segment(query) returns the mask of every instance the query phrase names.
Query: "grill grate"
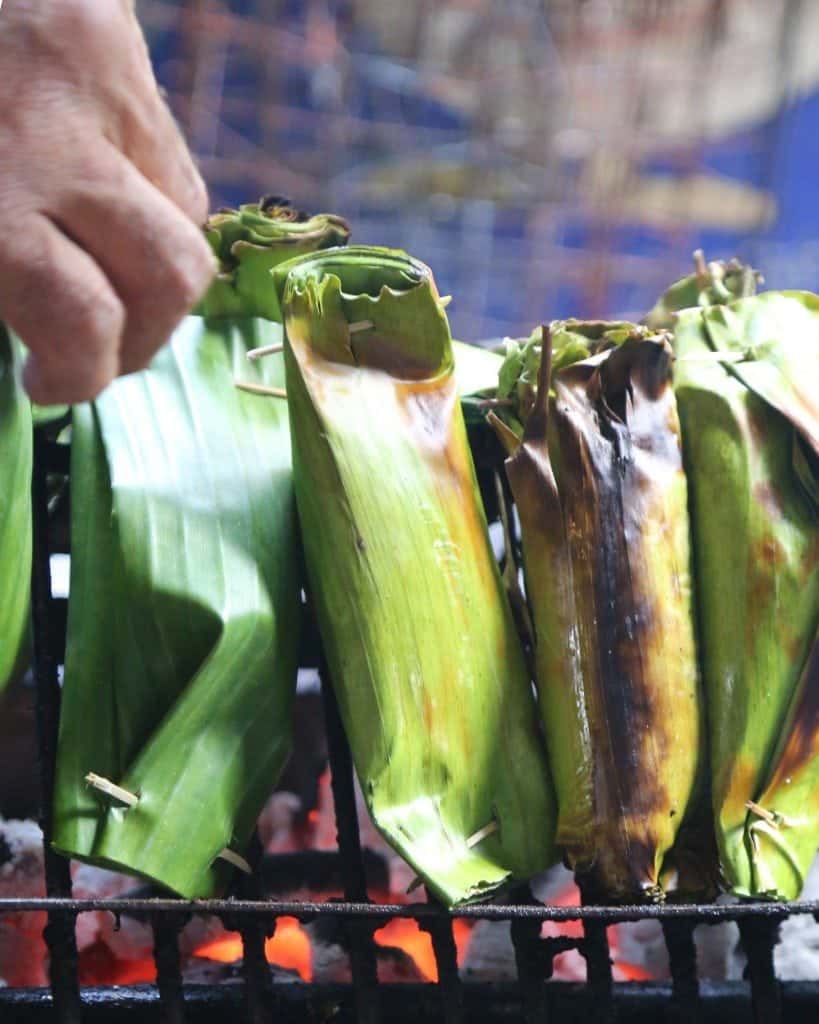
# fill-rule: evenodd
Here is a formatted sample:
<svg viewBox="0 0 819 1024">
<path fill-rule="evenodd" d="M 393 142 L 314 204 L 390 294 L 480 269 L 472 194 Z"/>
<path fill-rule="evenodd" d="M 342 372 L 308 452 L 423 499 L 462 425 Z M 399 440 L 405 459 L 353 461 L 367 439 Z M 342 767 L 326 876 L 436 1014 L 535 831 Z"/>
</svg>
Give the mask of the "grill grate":
<svg viewBox="0 0 819 1024">
<path fill-rule="evenodd" d="M 355 1021 L 366 1024 L 427 1018 L 447 1024 L 481 1021 L 524 1020 L 526 1024 L 579 1021 L 754 1021 L 766 1024 L 815 1020 L 819 1004 L 819 983 L 779 983 L 774 973 L 773 952 L 781 922 L 794 914 L 811 914 L 819 921 L 819 903 L 759 904 L 553 907 L 536 902 L 527 886 L 516 890 L 510 903 L 466 907 L 450 913 L 428 902 L 408 906 L 370 903 L 355 800 L 352 763 L 332 687 L 322 686 L 344 899 L 328 902 L 259 899 L 256 878 L 243 879 L 236 898 L 192 902 L 168 898 L 72 899 L 68 862 L 50 851 L 50 796 L 53 786 L 60 693 L 57 673 L 61 617 L 51 593 L 49 562 L 52 546 L 47 497 L 47 476 L 68 474 L 67 448 L 54 442 L 54 427 L 38 429 L 35 440 L 33 613 L 35 670 L 43 800 L 41 822 L 45 839 L 46 898 L 38 899 L 0 899 L 0 913 L 47 911 L 45 936 L 50 958 L 51 996 L 40 990 L 0 990 L 0 1014 L 19 1022 L 154 1021 L 171 1024 L 240 1018 L 252 1023 L 314 1020 Z M 78 912 L 100 910 L 147 919 L 153 925 L 157 986 L 79 990 L 74 926 Z M 353 978 L 350 986 L 300 984 L 272 985 L 263 944 L 284 915 L 304 923 L 333 916 L 343 925 Z M 244 949 L 241 995 L 234 986 L 183 986 L 178 941 L 179 932 L 191 915 L 214 915 L 241 935 Z M 510 921 L 518 978 L 517 985 L 464 983 L 459 976 L 452 922 L 457 918 Z M 411 918 L 430 934 L 440 981 L 424 986 L 379 983 L 373 932 L 393 918 Z M 651 918 L 661 920 L 670 961 L 672 984 L 613 983 L 607 926 Z M 749 983 L 699 983 L 693 934 L 695 925 L 736 920 L 747 957 Z M 587 984 L 550 983 L 553 958 L 568 949 L 577 949 L 587 962 Z M 582 937 L 540 938 L 544 922 L 582 921 Z"/>
</svg>

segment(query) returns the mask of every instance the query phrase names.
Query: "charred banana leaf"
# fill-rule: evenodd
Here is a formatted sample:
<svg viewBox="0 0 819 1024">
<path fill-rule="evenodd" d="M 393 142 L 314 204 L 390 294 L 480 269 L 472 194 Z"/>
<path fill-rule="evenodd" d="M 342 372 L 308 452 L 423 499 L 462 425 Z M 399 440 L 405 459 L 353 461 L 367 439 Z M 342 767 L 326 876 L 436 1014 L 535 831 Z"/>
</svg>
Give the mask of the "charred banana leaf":
<svg viewBox="0 0 819 1024">
<path fill-rule="evenodd" d="M 524 425 L 536 406 L 543 345 L 544 327 L 537 327 L 526 340 L 505 339 L 505 357 L 499 373 L 495 414 L 521 439 Z M 551 372 L 555 374 L 566 367 L 617 346 L 630 337 L 648 337 L 652 334 L 648 329 L 628 322 L 567 319 L 552 322 L 548 329 L 551 352 Z"/>
<path fill-rule="evenodd" d="M 221 884 L 230 863 L 242 865 L 241 854 L 288 752 L 297 660 L 299 597 L 296 524 L 286 401 L 236 388 L 235 377 L 261 388 L 284 386 L 283 355 L 248 364 L 246 352 L 280 338 L 280 326 L 249 318 L 204 321 L 190 316 L 146 371 L 116 381 L 94 404 L 76 407 L 73 416 L 71 593 L 55 799 L 55 847 L 73 857 L 143 876 L 189 898 L 210 896 Z"/>
<path fill-rule="evenodd" d="M 280 263 L 300 255 L 330 247 L 345 245 L 350 235 L 349 226 L 343 218 L 330 214 L 308 215 L 292 207 L 287 199 L 277 196 L 265 196 L 258 203 L 241 205 L 238 209 L 224 209 L 212 215 L 205 226 L 205 234 L 219 262 L 219 272 L 201 304 L 201 312 L 208 316 L 257 315 L 280 323 L 281 317 L 276 291 L 270 285 L 270 270 Z"/>
<path fill-rule="evenodd" d="M 451 905 L 489 895 L 511 876 L 526 878 L 553 862 L 553 796 L 524 661 L 489 543 L 458 401 L 448 324 L 430 270 L 404 253 L 363 247 L 320 253 L 276 270 L 284 314 L 286 363 L 296 490 L 313 601 L 358 775 L 375 824 L 442 902 Z"/>
<path fill-rule="evenodd" d="M 552 374 L 550 335 L 545 336 L 535 397 L 521 440 L 509 428 L 499 428 L 512 454 L 505 464 L 521 521 L 526 587 L 533 620 L 538 691 L 558 803 L 557 844 L 595 897 L 612 900 L 661 899 L 660 870 L 685 814 L 695 783 L 701 751 L 701 708 L 692 617 L 686 491 L 675 402 L 670 383 L 671 349 L 667 338 L 634 326 L 625 338 L 622 325 L 616 325 L 613 346 Z"/>
<path fill-rule="evenodd" d="M 674 324 L 674 314 L 683 309 L 694 307 L 706 307 L 728 303 L 736 299 L 754 295 L 762 278 L 759 272 L 735 259 L 728 261 L 711 261 L 706 263 L 702 250 L 697 250 L 694 254 L 695 271 L 671 285 L 660 298 L 645 319 L 645 324 L 654 329 L 671 329 Z"/>
<path fill-rule="evenodd" d="M 18 348 L 0 322 L 0 692 L 7 685 L 19 661 L 28 631 L 29 599 L 32 542 L 31 523 L 32 420 L 30 404 L 19 381 Z"/>
<path fill-rule="evenodd" d="M 730 888 L 738 894 L 792 897 L 799 893 L 819 838 L 812 785 L 819 781 L 815 749 L 816 632 L 819 621 L 819 522 L 817 512 L 819 429 L 819 299 L 804 293 L 767 293 L 722 307 L 681 312 L 675 331 L 675 385 L 683 428 L 686 467 L 691 493 L 692 523 L 703 654 L 703 670 L 708 700 L 714 810 L 723 873 Z"/>
</svg>

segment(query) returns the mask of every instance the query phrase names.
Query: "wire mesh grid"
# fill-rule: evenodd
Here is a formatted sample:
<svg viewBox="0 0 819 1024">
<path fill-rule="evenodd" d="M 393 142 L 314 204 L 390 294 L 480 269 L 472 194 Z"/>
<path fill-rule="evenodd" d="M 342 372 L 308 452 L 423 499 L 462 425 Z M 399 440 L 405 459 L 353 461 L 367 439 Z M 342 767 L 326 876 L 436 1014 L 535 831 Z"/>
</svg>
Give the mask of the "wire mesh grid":
<svg viewBox="0 0 819 1024">
<path fill-rule="evenodd" d="M 545 317 L 643 313 L 669 281 L 687 268 L 690 250 L 702 244 L 710 254 L 761 260 L 772 284 L 809 287 L 819 283 L 819 245 L 791 208 L 812 193 L 808 182 L 794 179 L 804 156 L 804 137 L 794 146 L 793 102 L 817 87 L 819 60 L 809 42 L 819 27 L 819 8 L 793 0 L 643 0 L 505 0 L 422 0 L 406 3 L 371 0 L 143 0 L 137 5 L 152 44 L 157 70 L 201 164 L 216 204 L 247 202 L 272 189 L 309 208 L 331 208 L 350 219 L 356 241 L 403 247 L 432 265 L 444 293 L 455 295 L 450 312 L 456 335 L 468 340 L 525 334 Z"/>
</svg>

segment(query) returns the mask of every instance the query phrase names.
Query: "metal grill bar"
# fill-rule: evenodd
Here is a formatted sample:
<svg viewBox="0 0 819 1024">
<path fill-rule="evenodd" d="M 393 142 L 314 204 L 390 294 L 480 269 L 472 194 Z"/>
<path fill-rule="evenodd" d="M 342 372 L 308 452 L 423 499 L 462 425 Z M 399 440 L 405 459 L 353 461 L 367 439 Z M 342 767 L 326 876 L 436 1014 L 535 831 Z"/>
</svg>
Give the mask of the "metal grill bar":
<svg viewBox="0 0 819 1024">
<path fill-rule="evenodd" d="M 178 939 L 179 933 L 185 922 L 184 917 L 172 914 L 156 913 L 152 920 L 154 939 L 154 958 L 157 969 L 157 986 L 161 1000 L 161 1024 L 185 1024 L 185 1013 Z"/>
<path fill-rule="evenodd" d="M 694 921 L 666 919 L 662 924 L 666 944 L 669 954 L 673 996 L 678 1024 L 697 1024 L 700 1018 L 696 949 L 693 936 Z"/>
<path fill-rule="evenodd" d="M 552 972 L 552 961 L 549 955 L 547 965 L 547 951 L 540 938 L 542 922 L 530 919 L 517 919 L 511 922 L 511 938 L 515 952 L 516 968 L 521 989 L 523 1013 L 525 1024 L 548 1024 L 548 1020 L 544 989 L 544 978 Z M 534 902 L 530 887 L 524 886 L 519 889 L 516 894 L 521 904 L 525 905 Z"/>
<path fill-rule="evenodd" d="M 60 701 L 60 692 L 50 619 L 52 599 L 49 556 L 50 550 L 47 484 L 47 474 L 53 465 L 56 446 L 35 431 L 33 455 L 34 465 L 32 480 L 33 546 L 32 589 L 33 659 L 37 695 L 36 710 L 39 739 L 41 792 L 40 824 L 43 831 L 46 892 L 50 898 L 69 899 L 72 891 L 68 860 L 57 855 L 51 847 L 52 825 L 52 795 L 54 786 Z M 59 1020 L 65 1024 L 81 1024 L 81 1005 L 77 972 L 77 948 L 74 928 L 76 916 L 71 908 L 54 905 L 48 909 L 48 923 L 43 935 L 49 952 L 49 973 L 55 1008 Z"/>
<path fill-rule="evenodd" d="M 275 921 L 271 932 L 258 921 L 254 920 L 245 921 L 243 917 L 239 930 L 243 945 L 242 969 L 245 986 L 245 1011 L 248 1024 L 265 1024 L 270 1018 L 266 1007 L 271 993 L 270 974 L 265 955 L 264 945 L 267 934 L 275 934 Z"/>
<path fill-rule="evenodd" d="M 354 997 L 350 986 L 289 984 L 277 987 L 275 1010 L 268 1019 L 276 1024 L 302 1024 L 321 1021 L 337 1024 L 356 1024 Z M 160 997 L 154 986 L 141 986 L 123 989 L 84 989 L 89 1024 L 154 1024 L 159 1019 Z M 382 999 L 386 1019 L 392 1024 L 441 1024 L 438 994 L 431 985 L 404 984 L 384 986 Z M 243 1024 L 242 995 L 234 985 L 218 986 L 192 986 L 186 989 L 186 1011 L 191 1024 Z M 615 984 L 614 998 L 619 1020 L 645 1024 L 667 1024 L 671 990 L 669 984 Z M 465 991 L 465 1011 L 469 1024 L 509 1024 L 520 1020 L 519 993 L 513 984 L 466 986 Z M 747 1024 L 751 1019 L 750 1000 L 745 982 L 726 982 L 705 986 L 700 1024 Z M 0 1019 L 18 1024 L 54 1024 L 54 1007 L 47 991 L 0 989 Z M 583 984 L 558 982 L 546 986 L 549 1019 L 565 1024 L 597 1024 L 588 1011 Z M 810 983 L 785 983 L 783 990 L 783 1005 L 788 1024 L 816 1024 L 817 985 Z"/>
<path fill-rule="evenodd" d="M 265 954 L 265 938 L 275 933 L 276 919 L 270 921 L 239 915 L 224 918 L 223 922 L 228 929 L 238 931 L 242 940 L 242 974 L 244 982 L 244 1002 L 245 1016 L 248 1024 L 266 1024 L 270 1019 L 268 1009 L 271 993 L 270 973 Z M 261 896 L 257 869 L 262 859 L 263 849 L 257 833 L 254 834 L 248 857 L 255 870 L 252 876 L 241 875 L 238 881 L 239 895 L 256 900 Z"/>
<path fill-rule="evenodd" d="M 320 676 L 331 773 L 331 782 L 335 811 L 338 842 L 344 880 L 345 898 L 355 901 L 368 901 L 366 874 L 363 858 L 355 796 L 352 757 L 343 727 L 335 694 L 333 690 L 327 665 L 322 658 L 320 662 Z M 357 1014 L 361 1024 L 380 1024 L 381 1018 L 378 993 L 377 964 L 373 938 L 374 924 L 364 915 L 351 915 L 347 930 L 351 969 L 356 995 Z"/>
<path fill-rule="evenodd" d="M 440 916 L 424 922 L 421 927 L 430 934 L 437 966 L 444 1024 L 462 1024 L 464 1017 L 463 997 L 458 970 L 456 945 L 454 937 L 452 921 Z"/>
<path fill-rule="evenodd" d="M 605 921 L 587 919 L 583 923 L 585 937 L 580 949 L 586 961 L 588 985 L 590 990 L 593 1019 L 601 1024 L 608 1024 L 616 1019 L 613 998 L 613 986 L 612 967 Z"/>
<path fill-rule="evenodd" d="M 774 948 L 778 938 L 779 921 L 763 918 L 747 918 L 739 922 L 740 937 L 748 960 L 747 973 L 751 986 L 753 1010 L 756 1024 L 778 1024 L 782 1019 L 782 1013 L 780 984 L 775 976 L 773 956 Z"/>
<path fill-rule="evenodd" d="M 292 916 L 305 922 L 319 916 L 368 919 L 371 927 L 380 928 L 391 918 L 408 918 L 420 921 L 438 917 L 500 921 L 533 920 L 542 922 L 597 921 L 609 926 L 624 922 L 646 920 L 687 919 L 695 923 L 710 924 L 756 918 L 777 923 L 795 915 L 819 915 L 819 901 L 771 904 L 751 903 L 707 905 L 689 904 L 670 905 L 566 906 L 495 904 L 468 905 L 449 911 L 430 904 L 380 904 L 346 901 L 314 901 L 215 899 L 192 901 L 169 898 L 141 898 L 118 897 L 85 899 L 65 898 L 0 898 L 0 913 L 61 910 L 75 914 L 93 910 L 107 910 L 115 913 L 140 915 L 162 912 L 179 912 L 220 916 L 227 914 L 258 915 L 266 918 Z"/>
</svg>

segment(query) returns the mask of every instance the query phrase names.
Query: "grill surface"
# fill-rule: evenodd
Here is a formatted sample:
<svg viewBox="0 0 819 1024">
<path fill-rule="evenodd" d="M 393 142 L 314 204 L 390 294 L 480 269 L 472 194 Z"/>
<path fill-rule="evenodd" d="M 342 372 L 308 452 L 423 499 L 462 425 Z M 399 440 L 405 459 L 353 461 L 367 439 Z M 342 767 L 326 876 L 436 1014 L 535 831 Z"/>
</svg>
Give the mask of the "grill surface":
<svg viewBox="0 0 819 1024">
<path fill-rule="evenodd" d="M 50 796 L 53 784 L 60 691 L 56 671 L 64 639 L 64 611 L 51 595 L 49 557 L 61 544 L 48 517 L 47 476 L 68 476 L 68 449 L 53 442 L 57 427 L 39 428 L 35 436 L 33 613 L 35 669 L 43 799 L 41 822 L 45 839 L 46 899 L 1 899 L 0 913 L 48 911 L 45 939 L 49 950 L 51 990 L 0 990 L 0 1016 L 16 1022 L 135 1022 L 160 1020 L 165 1024 L 243 1019 L 251 1024 L 273 1021 L 356 1021 L 360 1024 L 425 1019 L 453 1024 L 469 1021 L 573 1022 L 754 1021 L 766 1024 L 817 1020 L 819 983 L 779 983 L 774 975 L 773 952 L 781 922 L 794 914 L 819 916 L 819 902 L 700 905 L 550 907 L 535 902 L 526 886 L 513 894 L 514 902 L 467 907 L 451 913 L 429 903 L 393 905 L 370 903 L 356 808 L 351 757 L 325 667 L 320 663 L 344 899 L 326 903 L 258 899 L 255 879 L 243 879 L 234 898 L 193 902 L 164 898 L 72 899 L 68 862 L 50 851 Z M 79 990 L 74 925 L 78 912 L 101 909 L 150 921 L 153 927 L 157 985 Z M 341 923 L 349 952 L 352 985 L 333 986 L 292 983 L 273 986 L 264 955 L 264 941 L 284 915 L 306 922 L 332 917 Z M 242 983 L 215 986 L 183 985 L 177 934 L 193 914 L 217 916 L 243 939 Z M 459 977 L 452 923 L 456 917 L 510 922 L 519 982 L 513 985 L 463 982 Z M 606 929 L 610 925 L 650 918 L 661 920 L 671 966 L 672 984 L 614 983 Z M 431 935 L 440 981 L 426 985 L 378 983 L 374 931 L 393 918 L 412 918 Z M 696 925 L 736 920 L 748 962 L 748 982 L 699 983 L 692 931 Z M 587 963 L 587 984 L 548 983 L 555 954 L 577 948 Z M 583 937 L 540 938 L 541 922 L 582 921 Z"/>
</svg>

